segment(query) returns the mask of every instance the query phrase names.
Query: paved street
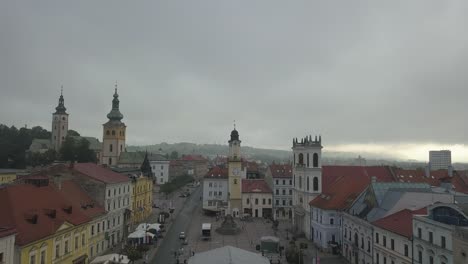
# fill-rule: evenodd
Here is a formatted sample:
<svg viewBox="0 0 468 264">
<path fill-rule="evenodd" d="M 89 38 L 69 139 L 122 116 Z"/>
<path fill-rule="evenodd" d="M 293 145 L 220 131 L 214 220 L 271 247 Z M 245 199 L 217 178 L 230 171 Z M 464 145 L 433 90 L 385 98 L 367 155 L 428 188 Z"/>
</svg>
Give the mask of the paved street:
<svg viewBox="0 0 468 264">
<path fill-rule="evenodd" d="M 180 209 L 174 216 L 175 218 L 172 224 L 166 232 L 163 240 L 161 241 L 155 257 L 151 261 L 150 263 L 175 263 L 174 251 L 181 248 L 181 242 L 179 239 L 179 232 L 183 231 L 187 233 L 193 214 L 197 211 L 196 209 L 201 207 L 201 203 L 199 199 L 201 192 L 201 187 L 196 187 L 193 191 L 192 195 L 190 197 L 186 198 Z M 187 256 L 189 255 L 188 251 L 183 253 Z"/>
</svg>

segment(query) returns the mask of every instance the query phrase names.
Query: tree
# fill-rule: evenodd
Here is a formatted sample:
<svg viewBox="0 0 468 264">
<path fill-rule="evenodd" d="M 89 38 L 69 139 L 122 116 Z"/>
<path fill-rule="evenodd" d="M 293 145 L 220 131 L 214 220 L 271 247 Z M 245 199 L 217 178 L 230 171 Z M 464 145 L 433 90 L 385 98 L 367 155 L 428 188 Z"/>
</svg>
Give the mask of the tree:
<svg viewBox="0 0 468 264">
<path fill-rule="evenodd" d="M 89 149 L 90 144 L 89 141 L 84 138 L 77 142 L 75 141 L 73 137 L 67 136 L 65 140 L 62 144 L 60 151 L 60 159 L 64 161 L 85 162 L 96 162 L 97 160 L 96 156 L 93 150 Z"/>
<path fill-rule="evenodd" d="M 64 161 L 75 161 L 77 157 L 75 157 L 76 152 L 75 151 L 75 141 L 72 137 L 68 137 L 68 135 L 63 142 L 61 147 L 60 150 L 60 159 Z"/>
<path fill-rule="evenodd" d="M 80 135 L 77 131 L 73 130 L 68 130 L 67 135 L 68 136 L 80 136 Z"/>
<path fill-rule="evenodd" d="M 172 151 L 170 155 L 170 159 L 174 160 L 178 159 L 179 155 L 177 151 Z"/>
</svg>

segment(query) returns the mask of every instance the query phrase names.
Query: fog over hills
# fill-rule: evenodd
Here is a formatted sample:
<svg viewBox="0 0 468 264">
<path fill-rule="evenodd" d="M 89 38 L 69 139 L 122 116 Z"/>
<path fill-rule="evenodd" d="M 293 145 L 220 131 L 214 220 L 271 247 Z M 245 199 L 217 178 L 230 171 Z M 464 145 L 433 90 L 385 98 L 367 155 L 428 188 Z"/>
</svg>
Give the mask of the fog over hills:
<svg viewBox="0 0 468 264">
<path fill-rule="evenodd" d="M 403 160 L 395 156 L 391 156 L 383 154 L 360 152 L 362 153 L 326 151 L 325 147 L 323 150 L 323 165 L 365 165 L 357 159 L 360 156 L 364 158 L 366 165 L 388 165 L 397 166 L 405 168 L 423 168 L 427 161 Z M 126 151 L 146 151 L 156 153 L 169 154 L 175 150 L 179 155 L 198 154 L 211 158 L 218 156 L 226 156 L 228 153 L 228 145 L 212 144 L 197 144 L 185 142 L 171 144 L 163 142 L 164 143 L 144 146 L 128 146 Z M 270 163 L 274 161 L 277 162 L 290 162 L 292 159 L 292 150 L 265 149 L 246 146 L 242 146 L 242 155 L 248 159 Z M 468 168 L 467 164 L 458 163 L 454 165 L 456 169 L 464 169 Z"/>
</svg>

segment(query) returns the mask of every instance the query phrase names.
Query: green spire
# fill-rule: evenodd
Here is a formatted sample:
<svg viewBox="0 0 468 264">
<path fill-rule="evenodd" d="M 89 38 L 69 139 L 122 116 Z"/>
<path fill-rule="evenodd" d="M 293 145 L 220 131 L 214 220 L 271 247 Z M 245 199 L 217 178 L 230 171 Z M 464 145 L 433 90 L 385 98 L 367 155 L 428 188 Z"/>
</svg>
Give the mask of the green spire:
<svg viewBox="0 0 468 264">
<path fill-rule="evenodd" d="M 55 114 L 66 114 L 66 109 L 64 105 L 63 88 L 63 84 L 61 87 L 61 94 L 59 98 L 59 103 L 57 107 L 55 108 L 56 110 Z"/>
<path fill-rule="evenodd" d="M 122 118 L 123 120 L 123 116 L 119 110 L 119 102 L 117 90 L 117 82 L 115 85 L 115 92 L 113 96 L 114 98 L 112 102 L 112 109 L 108 115 L 107 116 L 110 121 L 121 121 Z"/>
</svg>

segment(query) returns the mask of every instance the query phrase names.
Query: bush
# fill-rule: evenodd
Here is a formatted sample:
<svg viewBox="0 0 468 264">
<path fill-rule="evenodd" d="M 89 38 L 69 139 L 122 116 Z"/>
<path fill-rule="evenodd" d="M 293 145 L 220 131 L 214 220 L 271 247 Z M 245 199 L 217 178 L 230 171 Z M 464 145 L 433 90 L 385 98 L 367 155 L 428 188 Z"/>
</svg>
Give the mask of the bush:
<svg viewBox="0 0 468 264">
<path fill-rule="evenodd" d="M 184 175 L 176 178 L 171 181 L 161 185 L 160 191 L 166 194 L 166 195 L 173 192 L 174 191 L 189 183 L 194 181 L 194 179 L 193 177 L 188 175 Z"/>
</svg>

